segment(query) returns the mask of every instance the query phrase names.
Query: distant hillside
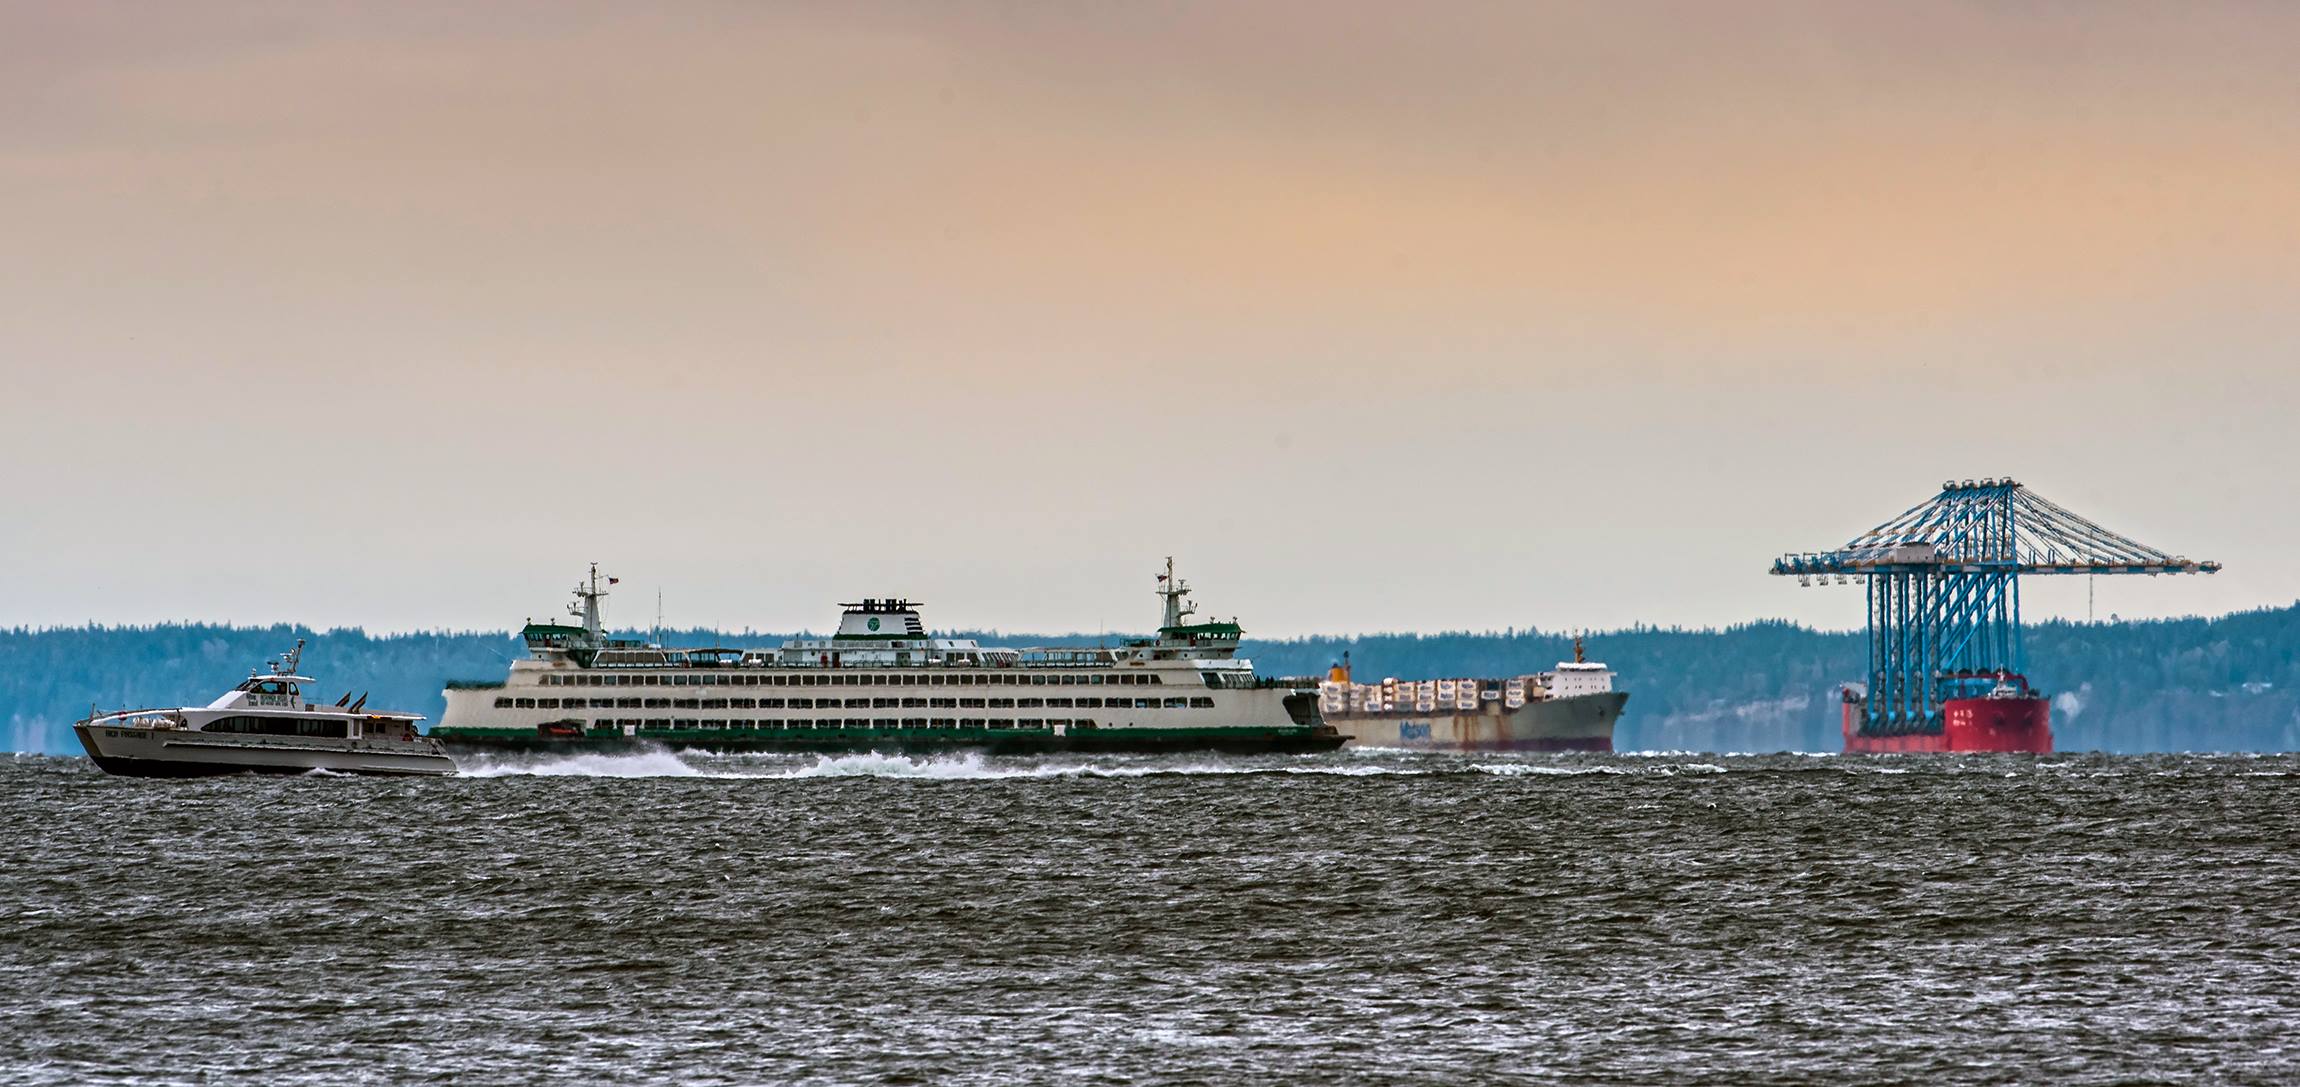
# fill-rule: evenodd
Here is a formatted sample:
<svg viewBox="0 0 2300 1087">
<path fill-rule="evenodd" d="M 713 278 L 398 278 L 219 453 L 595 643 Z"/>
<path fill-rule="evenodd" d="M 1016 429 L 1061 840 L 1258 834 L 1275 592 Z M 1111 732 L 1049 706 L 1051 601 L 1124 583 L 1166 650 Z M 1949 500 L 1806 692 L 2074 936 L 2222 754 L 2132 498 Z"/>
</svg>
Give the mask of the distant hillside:
<svg viewBox="0 0 2300 1087">
<path fill-rule="evenodd" d="M 304 661 L 324 697 L 367 691 L 373 706 L 416 710 L 437 720 L 447 679 L 496 679 L 523 649 L 508 632 L 370 634 L 354 629 L 317 633 L 285 627 L 251 628 L 196 625 L 0 631 L 0 716 L 14 751 L 77 753 L 68 726 L 93 704 L 106 708 L 205 701 L 302 636 L 312 640 Z M 2132 752 L 2180 750 L 2300 751 L 2300 605 L 2213 618 L 2102 624 L 2047 623 L 2030 628 L 2028 639 L 2036 681 L 2059 694 L 2055 728 L 2062 748 Z M 1837 751 L 1836 683 L 1859 678 L 1864 658 L 1862 637 L 1765 621 L 1723 630 L 1632 629 L 1590 635 L 1589 652 L 1617 668 L 1632 698 L 1616 740 L 1623 750 Z M 1540 670 L 1571 656 L 1570 636 L 1530 630 L 1489 633 L 1395 634 L 1247 642 L 1246 650 L 1265 674 L 1316 674 L 1348 650 L 1360 679 L 1512 674 Z M 666 631 L 671 644 L 772 645 L 784 634 Z M 1095 636 L 952 632 L 996 644 L 1093 644 Z"/>
</svg>

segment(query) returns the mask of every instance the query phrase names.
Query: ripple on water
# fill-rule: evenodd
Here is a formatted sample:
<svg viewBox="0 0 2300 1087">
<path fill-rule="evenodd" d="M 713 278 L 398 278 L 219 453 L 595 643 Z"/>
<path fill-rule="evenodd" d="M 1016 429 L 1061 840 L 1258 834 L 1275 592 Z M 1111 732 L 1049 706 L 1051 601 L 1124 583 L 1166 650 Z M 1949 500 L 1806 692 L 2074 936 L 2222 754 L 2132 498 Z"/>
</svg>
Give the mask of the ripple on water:
<svg viewBox="0 0 2300 1087">
<path fill-rule="evenodd" d="M 2290 1081 L 2300 1074 L 2290 1038 L 2299 1001 L 2294 757 L 1928 757 L 1441 755 L 1370 751 L 1257 759 L 629 755 L 471 762 L 455 780 L 399 781 L 323 777 L 147 782 L 108 778 L 68 758 L 0 762 L 0 902 L 0 1081 L 531 1082 L 1321 1082 L 1330 1080 L 1652 1082 L 1981 1079 Z"/>
</svg>

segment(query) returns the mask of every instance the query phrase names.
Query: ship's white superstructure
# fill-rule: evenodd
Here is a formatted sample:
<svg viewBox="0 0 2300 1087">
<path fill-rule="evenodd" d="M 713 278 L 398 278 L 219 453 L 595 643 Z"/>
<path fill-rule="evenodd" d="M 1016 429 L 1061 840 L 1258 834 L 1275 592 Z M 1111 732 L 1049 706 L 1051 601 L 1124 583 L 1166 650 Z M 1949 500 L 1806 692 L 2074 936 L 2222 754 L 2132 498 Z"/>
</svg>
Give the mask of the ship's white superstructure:
<svg viewBox="0 0 2300 1087">
<path fill-rule="evenodd" d="M 595 568 L 569 608 L 581 626 L 529 623 L 521 633 L 530 651 L 501 682 L 451 683 L 438 736 L 471 747 L 547 748 L 568 745 L 609 746 L 643 741 L 731 750 L 980 747 L 996 750 L 1315 750 L 1341 742 L 1317 722 L 1313 680 L 1263 680 L 1236 652 L 1242 631 L 1236 622 L 1190 622 L 1189 586 L 1173 577 L 1170 562 L 1157 588 L 1166 606 L 1158 637 L 1107 647 L 1002 648 L 929 633 L 915 601 L 874 597 L 847 604 L 836 631 L 828 637 L 793 638 L 774 648 L 675 648 L 606 636 L 600 617 L 602 588 Z"/>
<path fill-rule="evenodd" d="M 294 649 L 202 707 L 126 710 L 92 716 L 75 724 L 75 732 L 93 761 L 109 772 L 133 776 L 195 776 L 249 772 L 292 773 L 317 770 L 362 774 L 445 775 L 456 768 L 438 741 L 418 732 L 421 715 L 366 710 L 364 693 L 355 701 L 349 692 L 331 706 L 304 701 L 303 688 L 314 680 L 297 672 L 304 643 L 300 638 Z"/>
</svg>

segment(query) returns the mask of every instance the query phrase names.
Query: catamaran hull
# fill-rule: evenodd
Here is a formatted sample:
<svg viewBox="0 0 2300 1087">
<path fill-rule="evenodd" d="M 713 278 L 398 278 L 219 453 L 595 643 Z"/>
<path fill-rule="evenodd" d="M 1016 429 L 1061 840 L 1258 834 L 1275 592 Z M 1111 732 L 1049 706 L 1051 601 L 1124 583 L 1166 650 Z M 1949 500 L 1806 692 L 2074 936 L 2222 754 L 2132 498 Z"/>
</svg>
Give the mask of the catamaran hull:
<svg viewBox="0 0 2300 1087">
<path fill-rule="evenodd" d="M 110 774 L 139 777 L 195 777 L 243 774 L 296 774 L 317 771 L 358 775 L 443 776 L 456 773 L 452 758 L 415 744 L 413 750 L 392 750 L 400 744 L 346 743 L 340 747 L 323 747 L 309 740 L 255 743 L 224 741 L 177 729 L 118 728 L 77 724 L 74 732 L 96 766 Z"/>
</svg>

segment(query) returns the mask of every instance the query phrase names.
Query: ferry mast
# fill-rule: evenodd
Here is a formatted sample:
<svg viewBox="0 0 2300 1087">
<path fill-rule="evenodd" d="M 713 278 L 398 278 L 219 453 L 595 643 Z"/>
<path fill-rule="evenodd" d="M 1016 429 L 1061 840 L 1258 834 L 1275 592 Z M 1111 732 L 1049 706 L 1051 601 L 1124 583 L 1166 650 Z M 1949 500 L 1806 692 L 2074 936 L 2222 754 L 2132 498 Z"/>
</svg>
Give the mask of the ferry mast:
<svg viewBox="0 0 2300 1087">
<path fill-rule="evenodd" d="M 1158 576 L 1159 588 L 1155 591 L 1162 599 L 1164 607 L 1161 628 L 1175 628 L 1183 625 L 1182 618 L 1195 613 L 1195 604 L 1183 600 L 1191 591 L 1187 582 L 1176 577 L 1173 557 L 1168 556 L 1165 561 L 1165 572 Z"/>
<path fill-rule="evenodd" d="M 601 586 L 597 564 L 591 562 L 587 582 L 578 584 L 573 591 L 578 600 L 567 606 L 568 614 L 580 619 L 584 630 L 594 639 L 602 639 L 604 635 L 600 601 L 610 592 Z M 612 586 L 618 579 L 610 578 L 606 581 Z"/>
</svg>

